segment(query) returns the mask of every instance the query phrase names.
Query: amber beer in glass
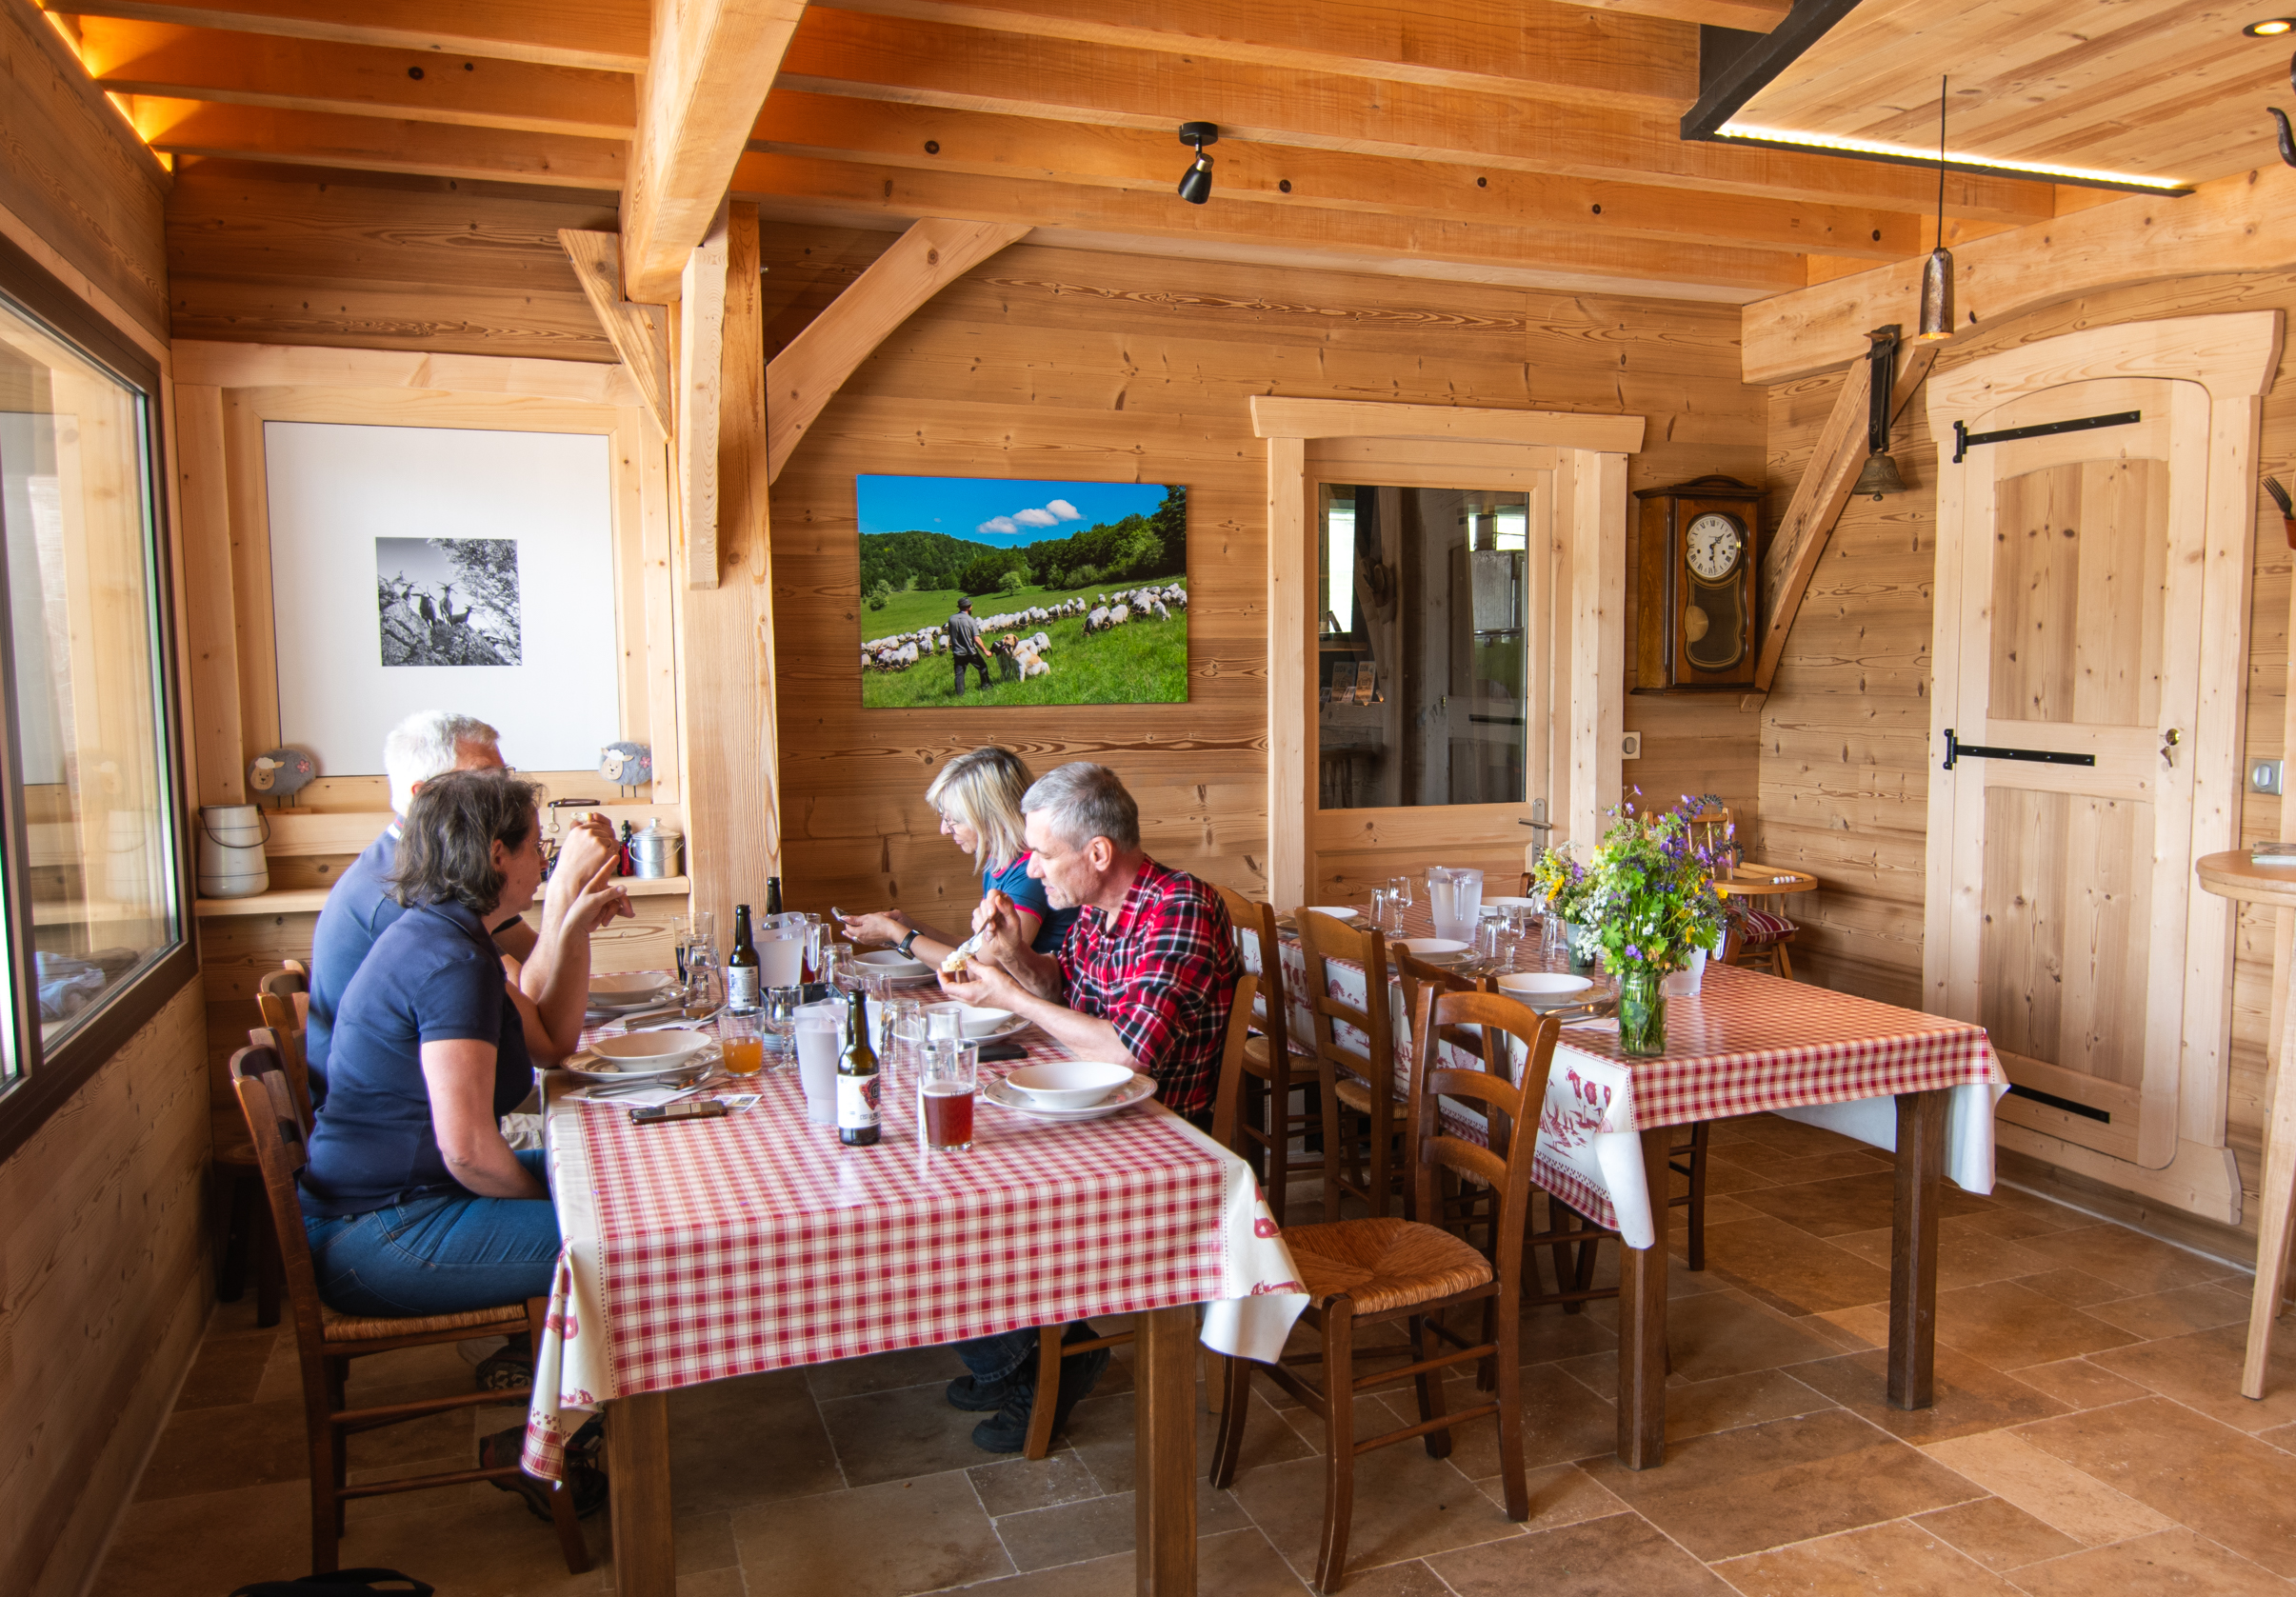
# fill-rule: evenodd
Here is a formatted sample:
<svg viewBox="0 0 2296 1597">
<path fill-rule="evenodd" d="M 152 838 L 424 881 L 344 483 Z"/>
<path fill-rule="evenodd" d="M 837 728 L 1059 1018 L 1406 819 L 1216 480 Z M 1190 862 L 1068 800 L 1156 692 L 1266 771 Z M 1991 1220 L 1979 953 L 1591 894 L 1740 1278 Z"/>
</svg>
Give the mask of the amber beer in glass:
<svg viewBox="0 0 2296 1597">
<path fill-rule="evenodd" d="M 938 1152 L 968 1151 L 972 1147 L 977 1074 L 977 1045 L 951 1039 L 926 1041 L 919 1068 L 919 1133 L 928 1150 Z"/>
<path fill-rule="evenodd" d="M 757 1012 L 727 1010 L 719 1016 L 719 1045 L 724 1067 L 729 1074 L 746 1075 L 757 1073 L 762 1067 L 764 1048 Z"/>
</svg>

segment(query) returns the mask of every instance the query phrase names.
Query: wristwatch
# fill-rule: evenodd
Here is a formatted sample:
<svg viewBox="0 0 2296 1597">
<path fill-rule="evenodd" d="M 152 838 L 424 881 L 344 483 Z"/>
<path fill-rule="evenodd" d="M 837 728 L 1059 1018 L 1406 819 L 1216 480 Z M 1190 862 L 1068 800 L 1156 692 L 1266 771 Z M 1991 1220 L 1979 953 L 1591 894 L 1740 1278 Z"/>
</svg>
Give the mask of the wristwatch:
<svg viewBox="0 0 2296 1597">
<path fill-rule="evenodd" d="M 897 946 L 897 951 L 905 958 L 912 957 L 911 952 L 911 947 L 916 939 L 920 934 L 918 930 L 912 929 L 900 942 Z"/>
</svg>

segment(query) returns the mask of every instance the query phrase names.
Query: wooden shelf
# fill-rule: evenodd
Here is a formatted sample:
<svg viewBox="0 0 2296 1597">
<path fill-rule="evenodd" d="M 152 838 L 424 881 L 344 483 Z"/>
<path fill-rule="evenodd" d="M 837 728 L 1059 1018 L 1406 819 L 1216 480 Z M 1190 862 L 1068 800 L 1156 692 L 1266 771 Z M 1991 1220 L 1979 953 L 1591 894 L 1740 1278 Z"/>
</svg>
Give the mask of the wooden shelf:
<svg viewBox="0 0 2296 1597">
<path fill-rule="evenodd" d="M 223 899 L 200 898 L 194 901 L 194 915 L 200 919 L 318 912 L 324 906 L 330 888 L 316 888 L 298 889 L 281 889 L 242 898 Z M 690 891 L 689 878 L 682 875 L 663 878 L 621 878 L 625 890 L 631 896 L 684 895 Z"/>
</svg>

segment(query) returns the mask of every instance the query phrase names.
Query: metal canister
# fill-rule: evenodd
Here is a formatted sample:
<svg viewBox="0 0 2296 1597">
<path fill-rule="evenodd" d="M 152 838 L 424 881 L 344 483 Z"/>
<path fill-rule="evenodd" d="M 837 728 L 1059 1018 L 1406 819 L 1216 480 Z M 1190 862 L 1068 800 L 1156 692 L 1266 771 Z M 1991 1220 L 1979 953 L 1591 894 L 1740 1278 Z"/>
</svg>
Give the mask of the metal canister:
<svg viewBox="0 0 2296 1597">
<path fill-rule="evenodd" d="M 657 879 L 678 876 L 682 869 L 682 834 L 674 828 L 662 827 L 657 820 L 632 835 L 629 844 L 633 876 L 642 879 Z"/>
</svg>

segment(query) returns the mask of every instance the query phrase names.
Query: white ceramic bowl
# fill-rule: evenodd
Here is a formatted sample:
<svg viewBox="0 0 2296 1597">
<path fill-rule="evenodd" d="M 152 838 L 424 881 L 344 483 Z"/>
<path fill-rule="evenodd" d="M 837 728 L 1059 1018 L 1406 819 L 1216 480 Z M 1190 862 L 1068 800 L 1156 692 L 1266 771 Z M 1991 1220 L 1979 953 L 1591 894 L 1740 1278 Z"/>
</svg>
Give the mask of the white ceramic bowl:
<svg viewBox="0 0 2296 1597">
<path fill-rule="evenodd" d="M 1445 938 L 1430 937 L 1394 940 L 1394 945 L 1421 957 L 1467 951 L 1473 946 L 1466 941 Z"/>
<path fill-rule="evenodd" d="M 917 974 L 927 972 L 928 968 L 924 963 L 890 948 L 862 952 L 856 956 L 854 963 L 896 974 Z"/>
<path fill-rule="evenodd" d="M 661 971 L 594 974 L 589 979 L 587 992 L 592 1003 L 621 1004 L 643 1001 L 666 990 L 670 984 Z"/>
<path fill-rule="evenodd" d="M 1013 1012 L 1000 1008 L 959 1005 L 961 1032 L 966 1039 L 978 1040 L 989 1038 L 1013 1018 Z"/>
<path fill-rule="evenodd" d="M 1526 972 L 1500 976 L 1497 984 L 1501 991 L 1527 1004 L 1535 1009 L 1557 1008 L 1580 1001 L 1592 988 L 1590 978 L 1558 973 Z"/>
<path fill-rule="evenodd" d="M 1485 898 L 1482 902 L 1484 908 L 1529 908 L 1536 907 L 1541 901 L 1528 897 L 1507 895 Z"/>
<path fill-rule="evenodd" d="M 1361 908 L 1347 906 L 1308 906 L 1308 908 L 1315 912 L 1344 920 L 1361 917 L 1364 912 Z"/>
<path fill-rule="evenodd" d="M 1031 1104 L 1058 1109 L 1084 1108 L 1099 1102 L 1130 1080 L 1135 1072 L 1124 1066 L 1107 1063 L 1070 1060 L 1026 1067 L 1010 1071 L 1005 1079 L 1011 1088 Z"/>
<path fill-rule="evenodd" d="M 654 1068 L 668 1068 L 709 1046 L 712 1038 L 697 1029 L 668 1028 L 602 1037 L 592 1044 L 589 1051 L 599 1058 L 620 1065 L 632 1065 Z"/>
</svg>

